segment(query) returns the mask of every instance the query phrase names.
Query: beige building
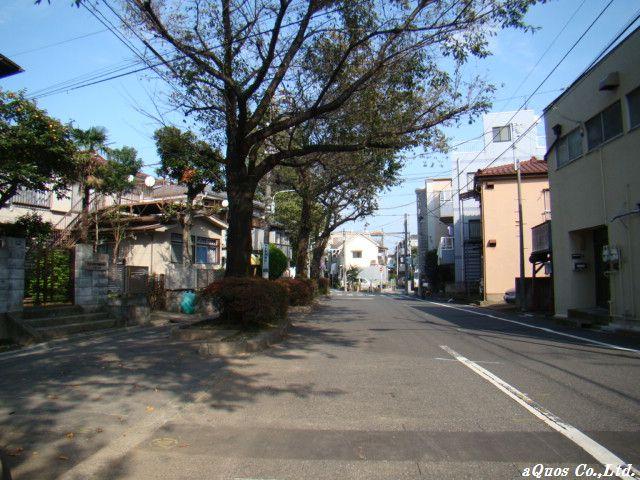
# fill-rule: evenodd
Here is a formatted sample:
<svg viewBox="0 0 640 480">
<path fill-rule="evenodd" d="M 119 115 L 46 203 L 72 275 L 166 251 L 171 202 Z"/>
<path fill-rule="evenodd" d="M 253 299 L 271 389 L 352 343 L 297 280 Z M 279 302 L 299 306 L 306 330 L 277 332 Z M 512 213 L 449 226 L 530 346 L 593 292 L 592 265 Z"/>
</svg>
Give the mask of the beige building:
<svg viewBox="0 0 640 480">
<path fill-rule="evenodd" d="M 484 299 L 488 301 L 502 301 L 505 291 L 516 288 L 516 279 L 520 274 L 520 238 L 519 234 L 516 171 L 513 163 L 478 170 L 475 175 L 474 184 L 475 197 L 480 201 L 481 220 L 477 227 L 470 223 L 470 228 L 481 228 L 482 250 L 483 291 Z M 528 260 L 531 252 L 531 227 L 545 221 L 548 210 L 549 190 L 546 161 L 533 159 L 520 162 L 524 239 L 524 252 L 526 277 L 530 276 L 531 270 Z"/>
<path fill-rule="evenodd" d="M 544 114 L 547 143 L 551 146 L 547 154 L 551 192 L 553 267 L 556 315 L 579 319 L 594 318 L 639 326 L 640 292 L 640 30 L 637 29 L 581 76 L 546 108 Z"/>
</svg>

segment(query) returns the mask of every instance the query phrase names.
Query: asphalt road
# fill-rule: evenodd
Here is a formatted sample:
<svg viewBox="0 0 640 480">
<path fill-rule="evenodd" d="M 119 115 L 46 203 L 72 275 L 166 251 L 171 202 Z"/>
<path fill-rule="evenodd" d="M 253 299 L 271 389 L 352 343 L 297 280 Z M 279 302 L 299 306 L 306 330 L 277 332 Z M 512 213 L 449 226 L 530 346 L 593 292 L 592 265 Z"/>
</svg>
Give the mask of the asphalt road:
<svg viewBox="0 0 640 480">
<path fill-rule="evenodd" d="M 602 334 L 561 328 L 540 319 L 508 315 L 451 304 L 444 305 L 397 296 L 335 295 L 315 313 L 297 324 L 285 342 L 264 353 L 232 359 L 201 358 L 181 344 L 169 341 L 166 329 L 125 332 L 116 337 L 74 341 L 16 356 L 0 356 L 0 444 L 7 444 L 15 478 L 196 479 L 380 479 L 447 478 L 514 479 L 530 473 L 542 478 L 589 478 L 582 473 L 603 474 L 603 463 L 619 460 L 640 466 L 640 351 L 629 341 Z"/>
</svg>

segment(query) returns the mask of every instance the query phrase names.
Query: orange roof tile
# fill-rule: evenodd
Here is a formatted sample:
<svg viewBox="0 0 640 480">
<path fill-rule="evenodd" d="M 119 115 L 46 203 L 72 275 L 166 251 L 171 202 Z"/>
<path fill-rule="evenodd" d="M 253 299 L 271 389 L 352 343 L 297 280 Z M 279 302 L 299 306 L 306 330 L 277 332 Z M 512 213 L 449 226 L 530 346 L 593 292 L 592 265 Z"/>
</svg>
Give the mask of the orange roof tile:
<svg viewBox="0 0 640 480">
<path fill-rule="evenodd" d="M 521 174 L 524 175 L 534 175 L 547 174 L 548 170 L 547 162 L 543 160 L 539 160 L 535 157 L 531 157 L 530 160 L 520 162 Z M 513 163 L 508 163 L 510 164 L 501 165 L 478 170 L 474 176 L 478 177 L 512 176 L 517 174 Z"/>
</svg>

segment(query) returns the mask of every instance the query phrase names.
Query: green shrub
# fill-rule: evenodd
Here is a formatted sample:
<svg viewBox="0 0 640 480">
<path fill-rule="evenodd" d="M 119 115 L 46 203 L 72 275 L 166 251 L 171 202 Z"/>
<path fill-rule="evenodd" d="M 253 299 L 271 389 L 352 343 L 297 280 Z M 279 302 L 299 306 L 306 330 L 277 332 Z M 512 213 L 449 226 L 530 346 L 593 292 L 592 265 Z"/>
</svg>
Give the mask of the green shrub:
<svg viewBox="0 0 640 480">
<path fill-rule="evenodd" d="M 221 313 L 221 317 L 226 321 L 238 324 L 240 328 L 248 328 L 276 322 L 286 317 L 288 306 L 288 289 L 277 281 L 272 281 L 260 278 L 241 278 L 227 277 L 214 282 L 204 289 L 202 293 L 203 298 L 210 298 Z"/>
<path fill-rule="evenodd" d="M 282 278 L 276 281 L 287 289 L 289 300 L 289 305 L 293 306 L 310 305 L 313 301 L 315 291 L 314 290 L 315 281 L 309 279 L 291 278 Z"/>
<path fill-rule="evenodd" d="M 277 279 L 281 277 L 284 272 L 287 268 L 288 264 L 288 260 L 286 254 L 280 249 L 274 245 L 269 245 L 269 279 Z"/>
<path fill-rule="evenodd" d="M 328 278 L 324 277 L 321 277 L 317 279 L 318 285 L 318 289 L 319 293 L 323 295 L 327 295 L 329 294 L 330 286 L 330 282 Z"/>
</svg>

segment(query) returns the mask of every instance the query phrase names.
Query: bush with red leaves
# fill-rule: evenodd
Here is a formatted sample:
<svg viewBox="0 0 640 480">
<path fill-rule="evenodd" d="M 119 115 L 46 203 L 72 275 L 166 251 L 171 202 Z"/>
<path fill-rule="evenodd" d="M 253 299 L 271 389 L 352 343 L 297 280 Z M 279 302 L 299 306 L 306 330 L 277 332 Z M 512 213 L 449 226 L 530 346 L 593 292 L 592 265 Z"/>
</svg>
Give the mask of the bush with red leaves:
<svg viewBox="0 0 640 480">
<path fill-rule="evenodd" d="M 205 288 L 202 292 L 203 298 L 210 298 L 221 313 L 222 319 L 232 323 L 236 323 L 242 328 L 247 328 L 277 322 L 286 317 L 289 302 L 287 288 L 278 282 L 260 278 L 240 278 L 228 277 L 217 280 Z"/>
<path fill-rule="evenodd" d="M 288 290 L 289 304 L 291 306 L 295 306 L 310 305 L 313 301 L 315 293 L 315 288 L 316 282 L 310 279 L 290 278 L 281 278 L 275 282 L 284 286 Z"/>
</svg>

